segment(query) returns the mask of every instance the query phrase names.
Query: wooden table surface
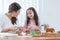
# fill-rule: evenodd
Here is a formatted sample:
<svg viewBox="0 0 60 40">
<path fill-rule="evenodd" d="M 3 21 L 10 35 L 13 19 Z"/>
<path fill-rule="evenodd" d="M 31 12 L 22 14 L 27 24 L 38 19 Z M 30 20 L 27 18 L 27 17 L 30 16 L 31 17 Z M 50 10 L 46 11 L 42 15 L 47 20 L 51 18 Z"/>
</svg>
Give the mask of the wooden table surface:
<svg viewBox="0 0 60 40">
<path fill-rule="evenodd" d="M 35 38 L 34 36 L 34 40 L 60 40 L 60 37 L 37 37 Z"/>
</svg>

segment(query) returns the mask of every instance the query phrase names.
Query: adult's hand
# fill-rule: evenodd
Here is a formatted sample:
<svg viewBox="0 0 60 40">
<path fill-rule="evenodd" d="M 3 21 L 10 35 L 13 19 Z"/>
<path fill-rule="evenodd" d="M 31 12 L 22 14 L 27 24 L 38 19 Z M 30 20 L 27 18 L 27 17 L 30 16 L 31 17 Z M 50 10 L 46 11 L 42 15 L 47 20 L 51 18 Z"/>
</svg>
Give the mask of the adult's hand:
<svg viewBox="0 0 60 40">
<path fill-rule="evenodd" d="M 2 32 L 4 32 L 15 31 L 17 30 L 17 27 L 11 27 L 7 28 L 2 29 L 1 33 Z"/>
</svg>

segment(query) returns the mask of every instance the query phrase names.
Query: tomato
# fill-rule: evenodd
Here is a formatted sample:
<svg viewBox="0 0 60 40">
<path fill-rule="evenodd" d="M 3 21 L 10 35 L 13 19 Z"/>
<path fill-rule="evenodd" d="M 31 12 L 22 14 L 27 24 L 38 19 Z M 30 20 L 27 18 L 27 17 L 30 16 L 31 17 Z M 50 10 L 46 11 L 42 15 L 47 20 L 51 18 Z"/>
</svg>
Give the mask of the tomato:
<svg viewBox="0 0 60 40">
<path fill-rule="evenodd" d="M 18 34 L 18 36 L 24 36 L 22 34 Z"/>
</svg>

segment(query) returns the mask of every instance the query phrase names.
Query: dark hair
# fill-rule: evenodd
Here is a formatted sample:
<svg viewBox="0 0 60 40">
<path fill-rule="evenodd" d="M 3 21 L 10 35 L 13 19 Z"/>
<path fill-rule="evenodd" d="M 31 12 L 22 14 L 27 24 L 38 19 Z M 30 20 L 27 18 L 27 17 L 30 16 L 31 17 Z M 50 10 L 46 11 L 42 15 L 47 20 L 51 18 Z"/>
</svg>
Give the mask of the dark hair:
<svg viewBox="0 0 60 40">
<path fill-rule="evenodd" d="M 11 4 L 10 4 L 9 8 L 9 12 L 17 11 L 22 8 L 21 7 L 18 3 L 15 2 Z"/>
<path fill-rule="evenodd" d="M 35 23 L 38 27 L 38 16 L 36 10 L 32 7 L 31 7 L 26 10 L 32 10 L 34 13 L 34 17 Z M 29 23 L 30 21 L 30 19 L 27 15 L 27 27 Z"/>
<path fill-rule="evenodd" d="M 21 6 L 17 3 L 16 2 L 12 3 L 9 7 L 9 13 L 15 11 L 19 11 L 17 10 L 21 9 Z M 11 20 L 11 22 L 13 25 L 16 24 L 17 18 L 16 17 L 12 17 Z"/>
<path fill-rule="evenodd" d="M 12 17 L 11 20 L 11 22 L 13 25 L 16 24 L 17 18 L 16 17 Z"/>
</svg>

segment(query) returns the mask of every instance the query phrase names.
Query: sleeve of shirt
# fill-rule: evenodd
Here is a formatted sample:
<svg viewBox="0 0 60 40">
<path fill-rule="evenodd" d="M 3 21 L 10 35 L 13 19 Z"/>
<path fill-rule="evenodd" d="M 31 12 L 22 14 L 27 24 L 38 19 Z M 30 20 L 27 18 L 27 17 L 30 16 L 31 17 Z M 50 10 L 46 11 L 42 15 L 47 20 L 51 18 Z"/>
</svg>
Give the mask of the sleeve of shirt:
<svg viewBox="0 0 60 40">
<path fill-rule="evenodd" d="M 26 28 L 27 28 L 27 22 L 26 20 L 23 27 Z"/>
<path fill-rule="evenodd" d="M 27 24 L 26 20 L 23 27 L 23 31 L 26 32 L 27 30 Z"/>
<path fill-rule="evenodd" d="M 38 27 L 36 27 L 40 30 L 41 30 L 40 23 L 40 21 L 38 21 Z"/>
<path fill-rule="evenodd" d="M 0 17 L 0 32 L 1 32 L 3 25 L 3 19 L 1 15 Z"/>
</svg>

